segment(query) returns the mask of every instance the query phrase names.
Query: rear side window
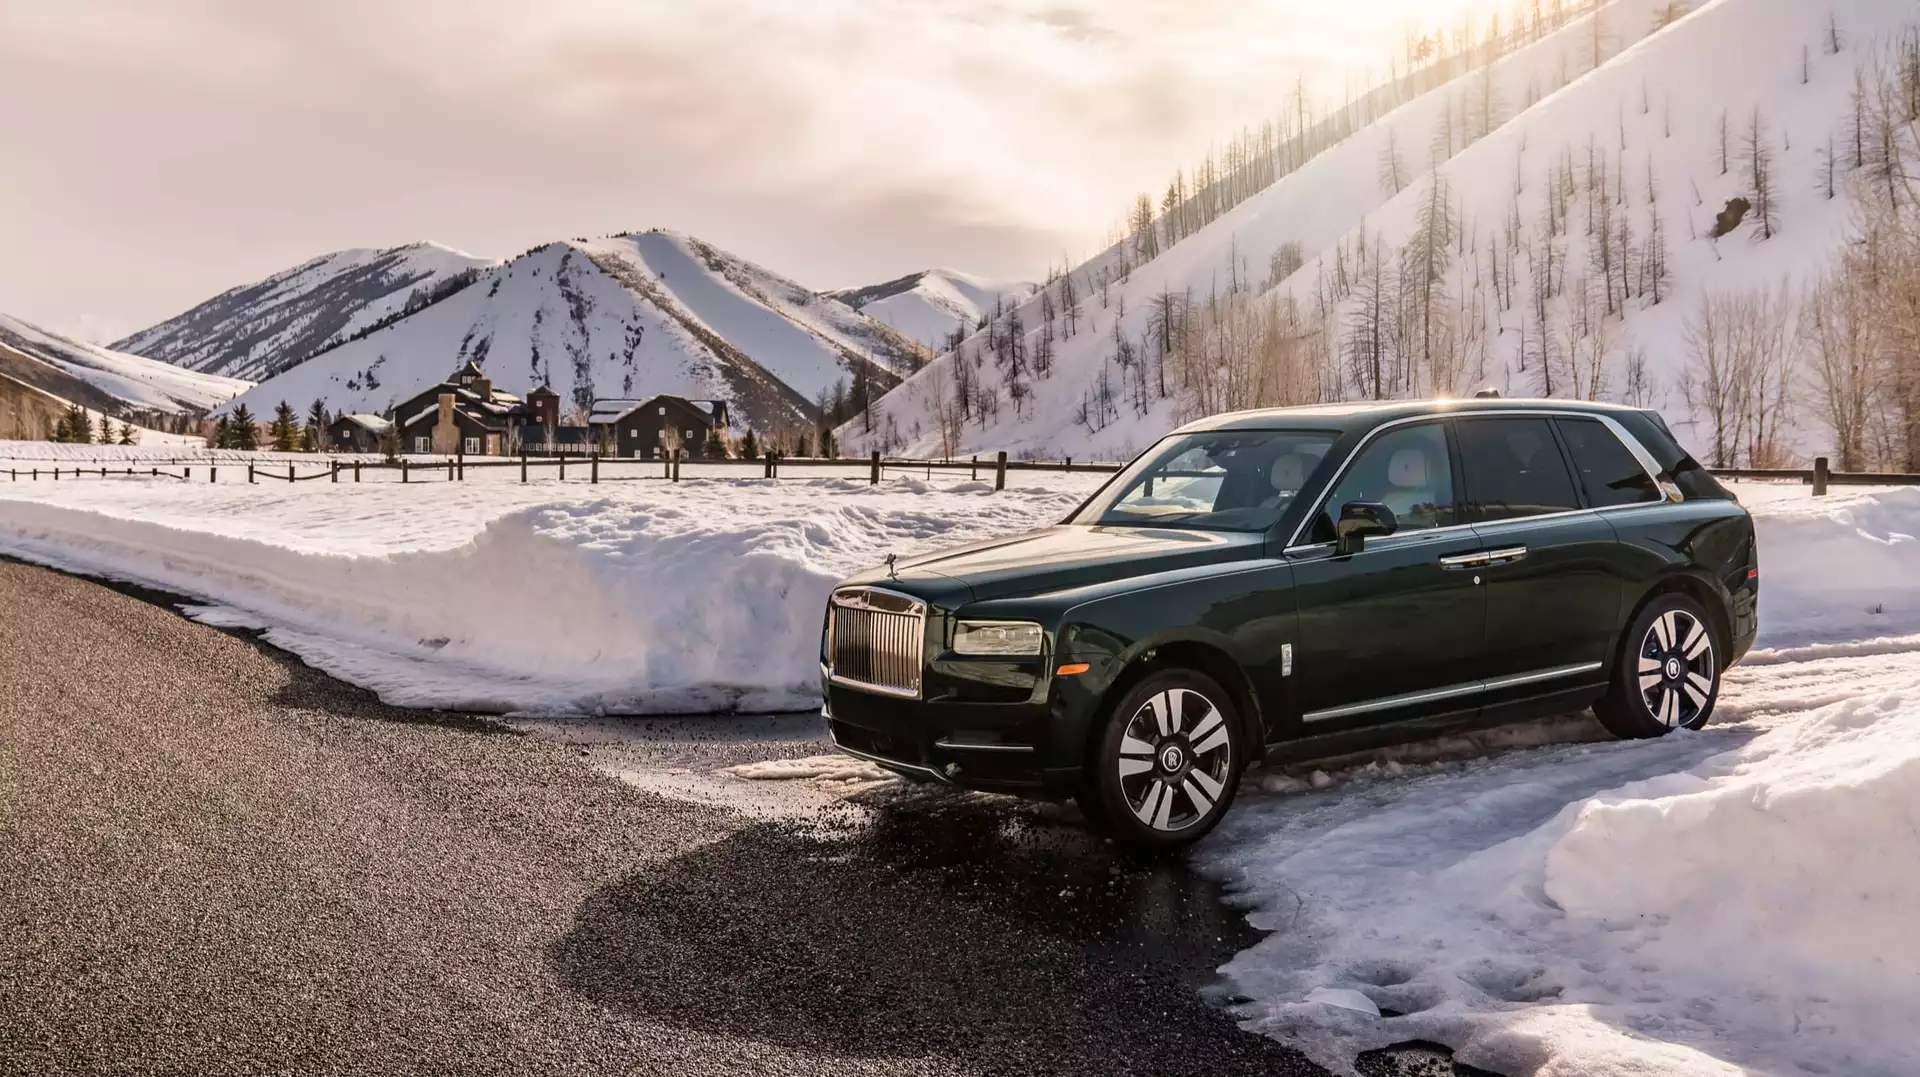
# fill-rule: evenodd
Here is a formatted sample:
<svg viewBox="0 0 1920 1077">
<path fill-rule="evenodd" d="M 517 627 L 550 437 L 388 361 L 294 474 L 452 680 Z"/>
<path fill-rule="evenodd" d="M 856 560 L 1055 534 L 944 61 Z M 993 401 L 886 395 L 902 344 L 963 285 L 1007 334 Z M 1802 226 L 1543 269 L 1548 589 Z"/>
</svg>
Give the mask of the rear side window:
<svg viewBox="0 0 1920 1077">
<path fill-rule="evenodd" d="M 1574 482 L 1547 419 L 1543 418 L 1460 419 L 1456 428 L 1465 483 L 1465 498 L 1469 522 L 1479 523 L 1518 519 L 1581 509 Z"/>
<path fill-rule="evenodd" d="M 1661 469 L 1663 478 L 1671 479 L 1688 500 L 1727 500 L 1732 497 L 1717 480 L 1680 446 L 1662 418 L 1655 412 L 1624 411 L 1616 414 L 1616 419 L 1650 452 Z"/>
<path fill-rule="evenodd" d="M 1653 478 L 1614 433 L 1598 420 L 1581 418 L 1561 418 L 1556 421 L 1571 456 L 1578 477 L 1592 507 L 1603 508 L 1663 501 L 1664 497 Z"/>
</svg>

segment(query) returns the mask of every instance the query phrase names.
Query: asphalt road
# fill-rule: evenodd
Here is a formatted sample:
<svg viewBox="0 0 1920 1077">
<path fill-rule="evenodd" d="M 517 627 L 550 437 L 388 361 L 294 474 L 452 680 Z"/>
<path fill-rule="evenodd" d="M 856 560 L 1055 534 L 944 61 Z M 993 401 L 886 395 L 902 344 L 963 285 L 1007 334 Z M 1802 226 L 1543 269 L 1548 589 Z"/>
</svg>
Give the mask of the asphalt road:
<svg viewBox="0 0 1920 1077">
<path fill-rule="evenodd" d="M 1175 864 L 1130 861 L 1041 809 L 990 797 L 888 797 L 803 818 L 768 818 L 652 793 L 601 775 L 563 740 L 517 734 L 486 718 L 396 710 L 249 639 L 200 626 L 132 592 L 0 560 L 0 1074 L 567 1073 L 1320 1074 L 1279 1043 L 1243 1032 L 1208 997 L 1215 967 L 1253 936 L 1206 884 Z M 1394 1072 L 1402 1064 L 1366 1059 L 1367 1072 Z"/>
</svg>

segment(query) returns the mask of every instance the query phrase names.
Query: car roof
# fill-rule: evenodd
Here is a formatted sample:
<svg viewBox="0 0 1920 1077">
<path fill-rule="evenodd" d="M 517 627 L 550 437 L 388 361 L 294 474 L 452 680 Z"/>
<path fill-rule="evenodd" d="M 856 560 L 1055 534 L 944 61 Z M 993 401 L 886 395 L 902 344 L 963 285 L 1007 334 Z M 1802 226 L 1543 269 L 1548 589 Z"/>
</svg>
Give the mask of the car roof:
<svg viewBox="0 0 1920 1077">
<path fill-rule="evenodd" d="M 1623 405 L 1559 399 L 1470 398 L 1341 403 L 1243 411 L 1211 416 L 1180 427 L 1175 434 L 1225 430 L 1251 430 L 1313 427 L 1345 430 L 1366 429 L 1397 420 L 1463 412 L 1485 413 L 1537 411 L 1543 409 L 1572 413 L 1612 414 L 1631 413 L 1642 410 Z"/>
</svg>

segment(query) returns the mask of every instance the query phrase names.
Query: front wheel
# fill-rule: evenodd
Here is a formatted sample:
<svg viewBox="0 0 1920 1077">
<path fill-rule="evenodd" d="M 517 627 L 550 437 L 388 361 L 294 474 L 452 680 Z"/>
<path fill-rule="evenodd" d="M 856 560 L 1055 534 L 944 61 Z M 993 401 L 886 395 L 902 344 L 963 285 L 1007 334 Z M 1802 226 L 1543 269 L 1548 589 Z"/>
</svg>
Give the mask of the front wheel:
<svg viewBox="0 0 1920 1077">
<path fill-rule="evenodd" d="M 1149 850 L 1174 849 L 1197 841 L 1217 825 L 1235 797 L 1243 760 L 1239 720 L 1230 697 L 1215 681 L 1196 671 L 1180 669 L 1154 673 L 1135 685 L 1115 706 L 1087 761 L 1088 771 L 1078 799 L 1090 823 L 1126 845 Z"/>
<path fill-rule="evenodd" d="M 1681 728 L 1696 730 L 1707 724 L 1717 699 L 1721 670 L 1713 625 L 1706 611 L 1690 597 L 1676 593 L 1660 595 L 1646 605 L 1630 627 L 1606 693 L 1593 709 L 1604 725 L 1619 738 L 1634 739 L 1657 737 Z"/>
</svg>

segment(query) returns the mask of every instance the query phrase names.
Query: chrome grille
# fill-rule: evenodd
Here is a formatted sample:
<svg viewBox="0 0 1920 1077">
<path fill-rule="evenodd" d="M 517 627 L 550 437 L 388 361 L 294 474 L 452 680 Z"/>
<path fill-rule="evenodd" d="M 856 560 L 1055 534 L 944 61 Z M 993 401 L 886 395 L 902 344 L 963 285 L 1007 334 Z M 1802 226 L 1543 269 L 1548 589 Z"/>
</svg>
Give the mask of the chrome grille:
<svg viewBox="0 0 1920 1077">
<path fill-rule="evenodd" d="M 896 696 L 916 698 L 921 694 L 926 605 L 911 597 L 876 588 L 845 588 L 832 595 L 829 631 L 829 671 L 835 682 Z"/>
</svg>

